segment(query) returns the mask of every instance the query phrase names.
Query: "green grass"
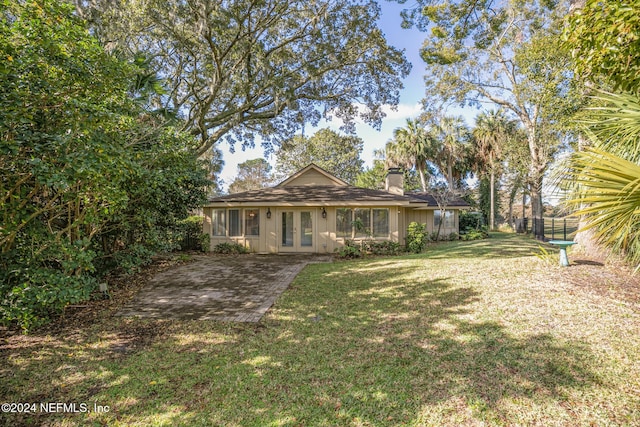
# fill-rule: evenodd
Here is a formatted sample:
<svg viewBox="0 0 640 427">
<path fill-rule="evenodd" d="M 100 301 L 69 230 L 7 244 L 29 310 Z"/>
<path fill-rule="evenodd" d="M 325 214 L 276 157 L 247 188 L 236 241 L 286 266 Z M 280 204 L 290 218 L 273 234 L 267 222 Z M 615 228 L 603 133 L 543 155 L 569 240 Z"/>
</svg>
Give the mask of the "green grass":
<svg viewBox="0 0 640 427">
<path fill-rule="evenodd" d="M 497 234 L 491 239 L 472 242 L 451 242 L 429 246 L 425 254 L 307 266 L 258 325 L 248 324 L 108 319 L 87 329 L 51 336 L 10 337 L 4 344 L 0 374 L 0 400 L 12 402 L 83 402 L 110 406 L 109 413 L 34 415 L 0 414 L 0 421 L 10 425 L 117 425 L 254 426 L 516 425 L 640 425 L 639 306 L 571 286 L 567 275 L 581 274 L 579 268 L 560 270 L 537 259 L 538 242 L 517 235 Z"/>
</svg>

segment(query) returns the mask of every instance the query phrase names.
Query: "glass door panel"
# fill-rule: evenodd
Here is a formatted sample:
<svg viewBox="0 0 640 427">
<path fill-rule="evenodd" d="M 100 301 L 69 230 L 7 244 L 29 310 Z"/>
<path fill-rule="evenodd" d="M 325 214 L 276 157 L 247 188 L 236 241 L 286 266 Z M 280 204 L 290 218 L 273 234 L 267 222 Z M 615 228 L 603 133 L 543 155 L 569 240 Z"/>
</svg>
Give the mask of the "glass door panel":
<svg viewBox="0 0 640 427">
<path fill-rule="evenodd" d="M 306 211 L 302 211 L 300 214 L 300 224 L 301 222 L 300 231 L 300 245 L 303 247 L 309 247 L 313 245 L 313 231 L 312 216 L 312 212 Z"/>
<path fill-rule="evenodd" d="M 291 247 L 294 245 L 294 213 L 290 211 L 286 212 L 282 212 L 281 242 L 282 246 Z"/>
</svg>

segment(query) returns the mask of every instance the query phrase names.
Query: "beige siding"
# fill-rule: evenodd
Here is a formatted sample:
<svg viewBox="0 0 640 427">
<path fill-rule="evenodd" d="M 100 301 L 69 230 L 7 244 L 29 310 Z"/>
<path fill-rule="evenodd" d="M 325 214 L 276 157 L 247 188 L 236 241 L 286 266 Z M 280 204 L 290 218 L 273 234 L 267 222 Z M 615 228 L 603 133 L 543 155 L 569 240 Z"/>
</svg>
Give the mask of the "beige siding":
<svg viewBox="0 0 640 427">
<path fill-rule="evenodd" d="M 288 182 L 285 186 L 293 186 L 316 185 L 331 185 L 336 186 L 340 185 L 336 181 L 331 179 L 317 170 L 311 169 Z"/>
<path fill-rule="evenodd" d="M 336 206 L 325 207 L 327 214 L 327 218 L 322 218 L 322 207 L 260 207 L 260 236 L 240 236 L 236 237 L 212 236 L 212 212 L 214 208 L 208 207 L 204 209 L 203 231 L 211 236 L 211 249 L 221 242 L 234 242 L 242 245 L 257 253 L 276 253 L 281 252 L 280 244 L 282 221 L 282 211 L 311 211 L 314 225 L 313 248 L 298 248 L 299 252 L 332 253 L 338 248 L 344 246 L 345 239 L 337 237 L 336 228 Z M 426 224 L 429 232 L 434 232 L 433 215 L 433 210 L 417 210 L 392 206 L 373 206 L 370 208 L 378 208 L 389 209 L 389 237 L 378 237 L 377 240 L 392 240 L 404 245 L 407 225 L 414 221 Z M 459 212 L 454 209 L 455 228 L 440 230 L 443 236 L 458 230 Z M 270 219 L 266 218 L 267 209 L 270 209 L 272 215 Z"/>
<path fill-rule="evenodd" d="M 430 233 L 438 230 L 434 226 L 434 209 L 405 209 L 405 215 L 404 234 L 406 237 L 406 229 L 411 222 L 416 222 L 428 225 L 427 229 Z M 449 234 L 453 232 L 458 232 L 459 216 L 459 210 L 453 208 L 454 216 L 454 226 L 451 228 L 442 228 L 440 232 L 441 236 Z"/>
</svg>

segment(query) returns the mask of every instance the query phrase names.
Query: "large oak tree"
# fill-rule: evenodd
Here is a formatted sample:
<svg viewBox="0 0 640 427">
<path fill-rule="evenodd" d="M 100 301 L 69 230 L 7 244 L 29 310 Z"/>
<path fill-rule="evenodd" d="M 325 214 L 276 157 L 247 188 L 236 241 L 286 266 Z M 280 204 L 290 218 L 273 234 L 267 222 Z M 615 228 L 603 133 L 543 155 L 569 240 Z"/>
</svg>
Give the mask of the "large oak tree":
<svg viewBox="0 0 640 427">
<path fill-rule="evenodd" d="M 409 73 L 410 66 L 401 51 L 388 45 L 383 34 L 376 25 L 381 10 L 374 1 L 358 0 L 286 0 L 189 0 L 185 1 L 147 0 L 78 0 L 78 12 L 90 21 L 96 33 L 106 46 L 133 54 L 145 52 L 166 82 L 167 93 L 156 100 L 159 106 L 179 112 L 185 119 L 186 127 L 200 138 L 197 154 L 202 154 L 224 139 L 231 144 L 240 141 L 243 147 L 254 145 L 257 135 L 266 148 L 293 135 L 305 123 L 317 124 L 321 118 L 334 116 L 344 120 L 344 130 L 352 131 L 356 116 L 373 126 L 379 126 L 384 115 L 382 105 L 397 105 L 403 77 Z"/>
</svg>

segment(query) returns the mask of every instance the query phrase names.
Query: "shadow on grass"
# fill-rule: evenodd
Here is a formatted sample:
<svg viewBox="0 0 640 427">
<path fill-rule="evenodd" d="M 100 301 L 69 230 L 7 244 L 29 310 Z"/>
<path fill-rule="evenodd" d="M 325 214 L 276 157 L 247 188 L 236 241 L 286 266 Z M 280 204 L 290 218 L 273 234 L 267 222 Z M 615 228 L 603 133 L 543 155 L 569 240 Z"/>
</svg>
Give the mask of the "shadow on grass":
<svg viewBox="0 0 640 427">
<path fill-rule="evenodd" d="M 303 272 L 259 325 L 206 322 L 169 322 L 162 325 L 164 332 L 134 351 L 114 356 L 109 336 L 118 331 L 119 325 L 103 326 L 71 340 L 61 336 L 50 342 L 23 349 L 5 347 L 3 353 L 9 368 L 2 370 L 1 400 L 5 401 L 95 402 L 112 407 L 106 414 L 58 414 L 68 425 L 127 423 L 146 425 L 386 425 L 434 423 L 438 420 L 459 420 L 462 424 L 484 421 L 506 424 L 521 423 L 511 406 L 515 404 L 525 411 L 531 406 L 553 408 L 552 413 L 541 416 L 542 424 L 559 424 L 562 420 L 552 416 L 570 416 L 563 406 L 572 390 L 596 387 L 599 379 L 589 366 L 596 366 L 591 351 L 579 342 L 557 339 L 547 334 L 512 335 L 501 323 L 475 320 L 473 305 L 479 302 L 478 290 L 455 285 L 451 278 L 429 279 L 417 261 L 380 260 L 375 262 L 310 266 Z M 39 425 L 50 421 L 51 415 L 1 414 L 0 422 L 16 425 Z M 131 321 L 131 325 L 159 325 L 153 321 Z"/>
<path fill-rule="evenodd" d="M 492 232 L 490 238 L 481 240 L 467 241 L 441 242 L 429 245 L 424 253 L 417 256 L 424 256 L 433 259 L 458 258 L 513 258 L 530 256 L 538 251 L 539 242 L 525 235 L 509 233 Z"/>
</svg>

